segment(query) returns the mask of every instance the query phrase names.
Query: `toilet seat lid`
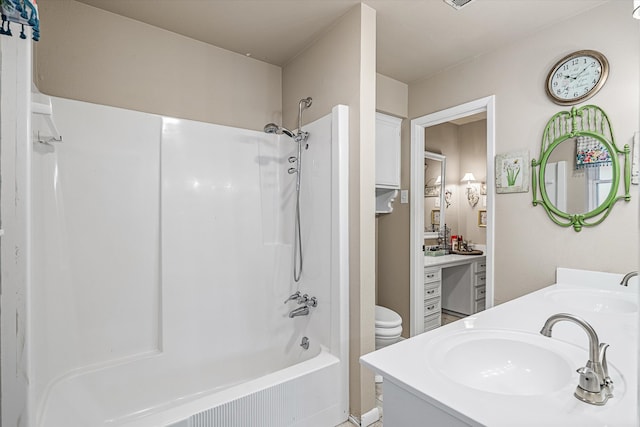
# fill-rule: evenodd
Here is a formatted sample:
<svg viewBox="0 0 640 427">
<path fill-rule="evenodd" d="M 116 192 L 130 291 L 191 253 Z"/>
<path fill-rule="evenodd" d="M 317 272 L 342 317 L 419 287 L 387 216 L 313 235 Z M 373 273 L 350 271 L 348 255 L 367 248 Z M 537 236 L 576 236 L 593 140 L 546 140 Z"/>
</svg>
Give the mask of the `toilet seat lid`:
<svg viewBox="0 0 640 427">
<path fill-rule="evenodd" d="M 402 318 L 396 312 L 385 307 L 375 305 L 375 324 L 376 328 L 396 328 L 402 324 Z"/>
</svg>

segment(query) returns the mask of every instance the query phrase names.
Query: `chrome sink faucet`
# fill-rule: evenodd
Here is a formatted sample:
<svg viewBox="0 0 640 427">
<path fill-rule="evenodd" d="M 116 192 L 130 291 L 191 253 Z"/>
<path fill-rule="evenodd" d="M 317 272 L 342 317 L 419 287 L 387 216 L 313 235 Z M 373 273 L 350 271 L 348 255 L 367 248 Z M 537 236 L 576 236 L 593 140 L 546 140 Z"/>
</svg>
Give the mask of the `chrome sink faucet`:
<svg viewBox="0 0 640 427">
<path fill-rule="evenodd" d="M 638 271 L 633 271 L 635 272 L 630 272 L 626 274 L 625 275 L 622 280 L 621 279 L 620 285 L 627 286 L 630 279 L 635 276 L 638 276 Z"/>
<path fill-rule="evenodd" d="M 613 382 L 609 376 L 606 358 L 606 351 L 609 345 L 604 343 L 600 344 L 597 334 L 591 325 L 579 317 L 571 314 L 563 313 L 559 313 L 548 318 L 540 332 L 543 336 L 551 337 L 553 325 L 561 321 L 568 321 L 576 324 L 582 327 L 589 337 L 589 359 L 585 367 L 581 367 L 576 371 L 580 374 L 579 383 L 574 394 L 575 397 L 584 402 L 596 405 L 604 405 L 609 398 L 613 397 Z"/>
</svg>

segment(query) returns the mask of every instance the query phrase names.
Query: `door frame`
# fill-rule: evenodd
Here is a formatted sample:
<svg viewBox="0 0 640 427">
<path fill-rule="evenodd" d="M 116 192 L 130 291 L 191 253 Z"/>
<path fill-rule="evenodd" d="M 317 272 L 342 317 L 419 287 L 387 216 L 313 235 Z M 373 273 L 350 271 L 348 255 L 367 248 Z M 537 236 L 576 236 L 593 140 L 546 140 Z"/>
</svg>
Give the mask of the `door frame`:
<svg viewBox="0 0 640 427">
<path fill-rule="evenodd" d="M 424 170 L 425 128 L 448 122 L 482 112 L 486 112 L 487 176 L 487 204 L 486 281 L 486 309 L 494 306 L 494 253 L 495 231 L 495 172 L 494 164 L 495 150 L 495 94 L 459 105 L 419 117 L 411 121 L 411 175 L 410 220 L 410 337 L 425 331 L 422 319 L 418 319 L 416 313 L 423 312 L 417 309 L 423 307 L 424 299 L 424 255 L 422 249 L 424 242 L 423 236 L 424 224 Z"/>
</svg>

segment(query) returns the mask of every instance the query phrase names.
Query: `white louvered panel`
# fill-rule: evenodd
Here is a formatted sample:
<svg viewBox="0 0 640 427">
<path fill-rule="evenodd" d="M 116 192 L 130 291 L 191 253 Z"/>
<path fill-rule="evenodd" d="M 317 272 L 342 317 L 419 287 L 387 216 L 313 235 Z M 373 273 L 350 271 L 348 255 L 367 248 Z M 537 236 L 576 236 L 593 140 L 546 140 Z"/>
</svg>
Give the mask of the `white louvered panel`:
<svg viewBox="0 0 640 427">
<path fill-rule="evenodd" d="M 295 389 L 297 381 L 291 381 L 247 396 L 224 404 L 192 416 L 190 427 L 282 427 L 290 425 L 295 421 L 297 414 L 292 412 L 299 405 L 291 405 L 296 397 Z"/>
</svg>

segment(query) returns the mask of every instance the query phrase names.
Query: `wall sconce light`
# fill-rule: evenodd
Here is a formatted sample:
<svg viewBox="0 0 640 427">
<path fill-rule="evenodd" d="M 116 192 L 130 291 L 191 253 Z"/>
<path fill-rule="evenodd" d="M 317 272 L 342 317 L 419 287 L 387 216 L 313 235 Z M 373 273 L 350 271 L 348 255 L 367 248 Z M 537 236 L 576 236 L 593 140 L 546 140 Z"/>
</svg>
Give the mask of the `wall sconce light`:
<svg viewBox="0 0 640 427">
<path fill-rule="evenodd" d="M 632 17 L 636 19 L 640 19 L 640 0 L 633 0 L 633 8 Z"/>
<path fill-rule="evenodd" d="M 467 182 L 467 186 L 466 191 L 467 199 L 471 207 L 475 207 L 479 200 L 479 193 L 478 189 L 472 186 L 472 182 L 476 180 L 472 173 L 468 172 L 464 176 L 461 180 L 461 182 Z"/>
<path fill-rule="evenodd" d="M 441 185 L 441 175 L 439 175 L 436 180 L 434 185 L 439 186 L 437 185 Z"/>
</svg>

